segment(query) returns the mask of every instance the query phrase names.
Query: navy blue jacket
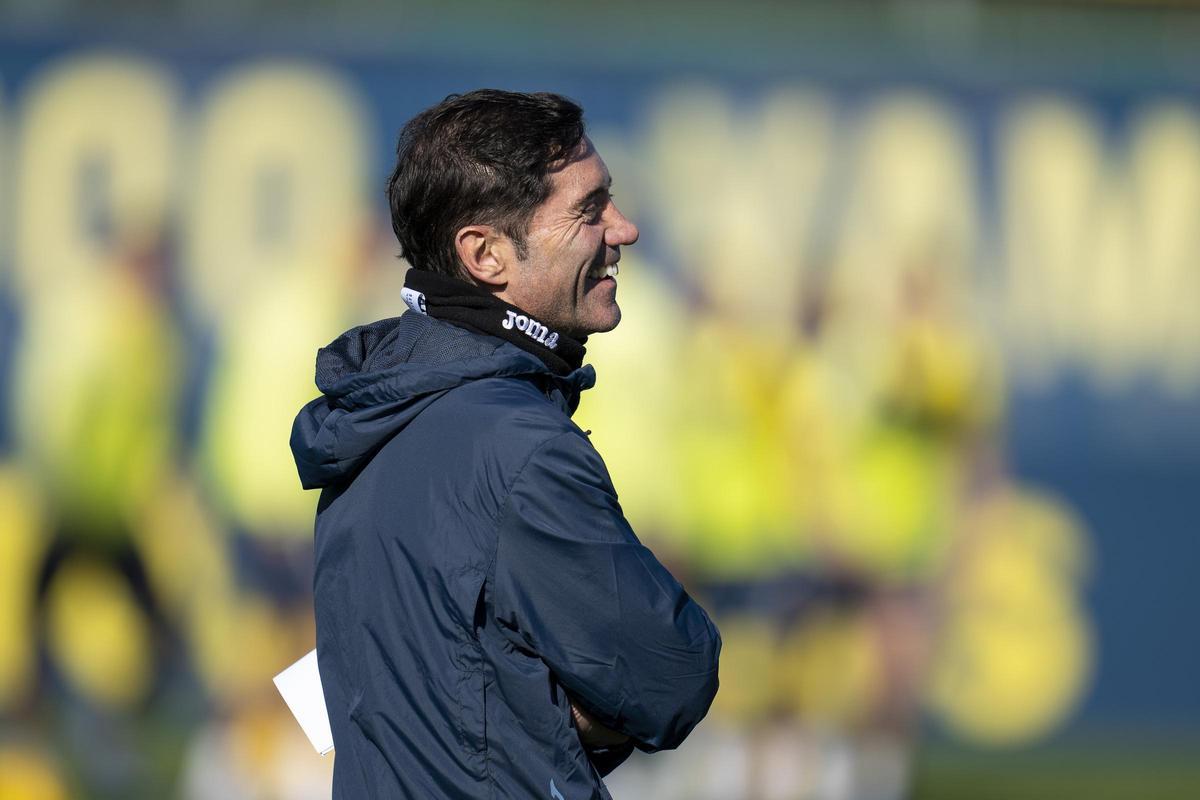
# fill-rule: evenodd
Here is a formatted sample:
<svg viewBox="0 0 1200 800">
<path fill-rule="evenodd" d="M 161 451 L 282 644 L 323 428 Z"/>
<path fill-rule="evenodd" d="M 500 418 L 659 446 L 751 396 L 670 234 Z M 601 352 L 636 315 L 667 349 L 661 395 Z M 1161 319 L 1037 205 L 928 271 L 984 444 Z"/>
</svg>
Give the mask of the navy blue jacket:
<svg viewBox="0 0 1200 800">
<path fill-rule="evenodd" d="M 513 345 L 411 312 L 349 331 L 317 354 L 317 385 L 324 394 L 304 407 L 295 421 L 291 443 L 304 487 L 322 489 L 316 521 L 315 596 L 318 658 L 336 750 L 334 798 L 609 798 L 601 777 L 630 751 L 588 752 L 580 743 L 569 712 L 571 699 L 647 752 L 676 747 L 705 715 L 716 692 L 719 634 L 707 616 L 629 528 L 601 458 L 569 416 L 581 392 L 595 381 L 590 366 L 556 377 L 539 359 Z"/>
</svg>

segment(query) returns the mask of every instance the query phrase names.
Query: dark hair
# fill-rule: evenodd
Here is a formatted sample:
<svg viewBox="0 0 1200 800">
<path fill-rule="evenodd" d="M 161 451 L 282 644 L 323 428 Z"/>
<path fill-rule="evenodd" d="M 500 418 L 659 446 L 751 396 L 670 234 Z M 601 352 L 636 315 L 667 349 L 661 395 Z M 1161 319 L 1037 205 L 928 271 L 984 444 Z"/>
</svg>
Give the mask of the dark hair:
<svg viewBox="0 0 1200 800">
<path fill-rule="evenodd" d="M 401 246 L 401 255 L 414 267 L 463 278 L 463 270 L 455 249 L 454 236 L 461 227 L 472 224 L 492 224 L 512 240 L 521 259 L 527 256 L 525 237 L 534 210 L 550 195 L 549 170 L 574 153 L 586 136 L 581 107 L 569 99 L 552 93 L 521 93 L 484 89 L 450 97 L 412 118 L 401 131 L 397 148 L 397 163 L 387 185 L 393 228 Z"/>
</svg>

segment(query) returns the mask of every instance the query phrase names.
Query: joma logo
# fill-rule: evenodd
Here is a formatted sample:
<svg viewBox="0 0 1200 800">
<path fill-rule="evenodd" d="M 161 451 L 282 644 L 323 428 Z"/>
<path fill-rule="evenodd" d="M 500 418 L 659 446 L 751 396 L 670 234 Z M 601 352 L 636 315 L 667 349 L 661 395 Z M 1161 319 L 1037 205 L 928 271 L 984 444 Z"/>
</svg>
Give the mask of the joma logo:
<svg viewBox="0 0 1200 800">
<path fill-rule="evenodd" d="M 550 349 L 555 349 L 559 339 L 559 333 L 551 332 L 548 327 L 527 316 L 508 310 L 506 319 L 501 322 L 502 327 L 510 330 L 514 328 L 525 333 L 536 341 Z"/>
</svg>

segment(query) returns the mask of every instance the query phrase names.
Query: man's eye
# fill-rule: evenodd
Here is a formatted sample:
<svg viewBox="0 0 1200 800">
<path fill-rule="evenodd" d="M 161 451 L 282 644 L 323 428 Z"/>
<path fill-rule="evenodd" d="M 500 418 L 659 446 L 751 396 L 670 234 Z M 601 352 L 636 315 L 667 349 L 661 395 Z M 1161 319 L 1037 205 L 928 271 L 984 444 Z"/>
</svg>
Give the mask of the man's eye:
<svg viewBox="0 0 1200 800">
<path fill-rule="evenodd" d="M 584 214 L 592 222 L 598 222 L 607 206 L 612 199 L 611 194 L 602 201 L 595 201 L 589 204 L 584 210 Z"/>
</svg>

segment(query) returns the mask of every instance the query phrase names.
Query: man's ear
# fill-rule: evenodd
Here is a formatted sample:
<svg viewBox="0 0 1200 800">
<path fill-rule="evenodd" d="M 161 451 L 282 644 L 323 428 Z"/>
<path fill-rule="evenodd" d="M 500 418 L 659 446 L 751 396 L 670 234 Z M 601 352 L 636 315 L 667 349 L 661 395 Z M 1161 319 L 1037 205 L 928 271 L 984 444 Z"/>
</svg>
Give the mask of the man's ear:
<svg viewBox="0 0 1200 800">
<path fill-rule="evenodd" d="M 458 258 L 470 276 L 484 286 L 501 288 L 509 281 L 511 265 L 516 253 L 508 237 L 488 225 L 470 225 L 459 229 L 456 233 L 454 241 Z"/>
</svg>

